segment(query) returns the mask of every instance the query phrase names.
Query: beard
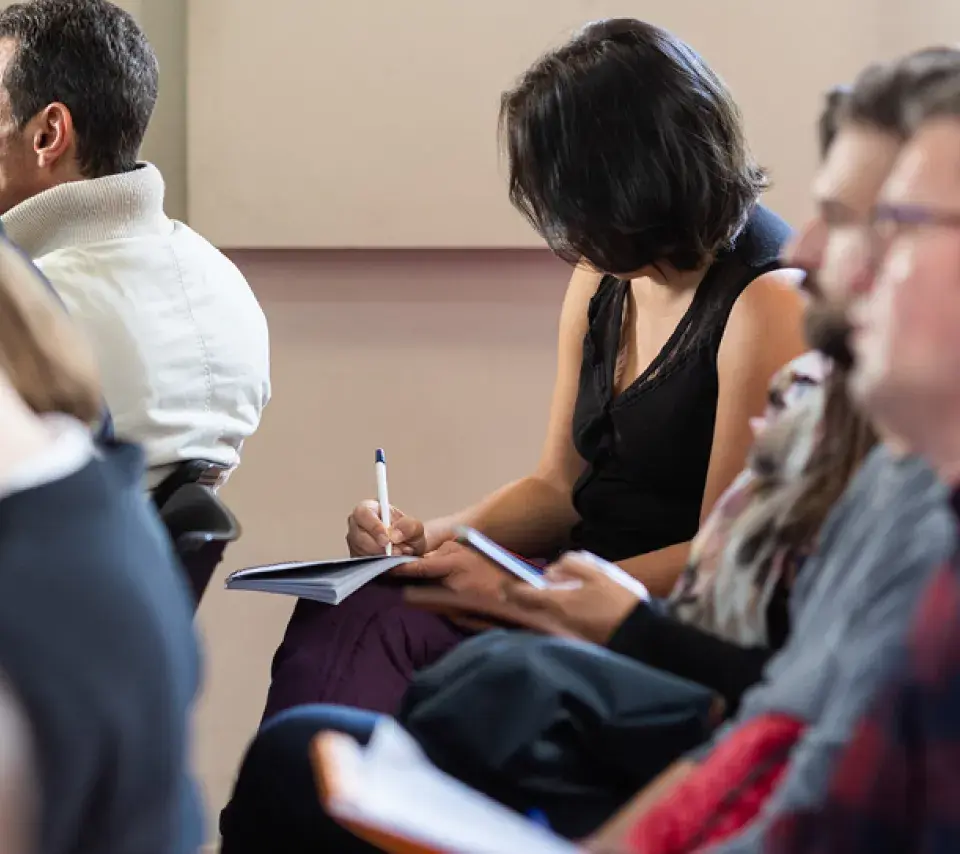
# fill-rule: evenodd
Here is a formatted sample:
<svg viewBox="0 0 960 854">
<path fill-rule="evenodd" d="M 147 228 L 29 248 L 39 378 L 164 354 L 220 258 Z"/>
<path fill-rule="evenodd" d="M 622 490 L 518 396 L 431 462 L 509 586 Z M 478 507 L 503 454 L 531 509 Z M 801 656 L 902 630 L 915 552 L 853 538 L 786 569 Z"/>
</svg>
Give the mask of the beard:
<svg viewBox="0 0 960 854">
<path fill-rule="evenodd" d="M 808 345 L 830 359 L 841 371 L 848 372 L 854 367 L 855 357 L 850 342 L 852 330 L 847 317 L 845 306 L 829 301 L 824 297 L 816 272 L 806 270 L 802 287 L 809 297 L 804 317 L 804 331 Z"/>
<path fill-rule="evenodd" d="M 849 371 L 854 367 L 855 358 L 850 341 L 852 331 L 844 307 L 828 304 L 815 299 L 807 307 L 804 317 L 804 330 L 809 345 L 830 359 L 843 371 Z"/>
</svg>

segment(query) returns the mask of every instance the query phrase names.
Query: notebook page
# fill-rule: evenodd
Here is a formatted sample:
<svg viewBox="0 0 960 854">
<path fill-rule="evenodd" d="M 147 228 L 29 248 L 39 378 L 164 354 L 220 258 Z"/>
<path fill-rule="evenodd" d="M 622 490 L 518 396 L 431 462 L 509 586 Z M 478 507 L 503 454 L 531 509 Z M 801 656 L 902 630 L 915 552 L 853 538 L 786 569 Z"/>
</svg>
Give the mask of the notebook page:
<svg viewBox="0 0 960 854">
<path fill-rule="evenodd" d="M 431 764 L 411 737 L 390 718 L 379 723 L 367 748 L 361 749 L 349 742 L 340 754 L 342 761 L 340 794 L 329 805 L 340 818 L 360 822 L 454 854 L 575 854 L 579 850 L 565 840 L 536 825 L 444 773 Z"/>
</svg>

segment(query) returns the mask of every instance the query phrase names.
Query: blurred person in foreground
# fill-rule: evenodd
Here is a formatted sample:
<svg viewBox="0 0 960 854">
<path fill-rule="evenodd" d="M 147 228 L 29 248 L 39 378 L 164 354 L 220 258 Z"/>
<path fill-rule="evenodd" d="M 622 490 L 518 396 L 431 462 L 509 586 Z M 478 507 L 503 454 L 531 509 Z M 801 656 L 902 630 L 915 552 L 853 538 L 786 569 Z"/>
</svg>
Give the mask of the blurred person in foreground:
<svg viewBox="0 0 960 854">
<path fill-rule="evenodd" d="M 37 785 L 37 849 L 44 854 L 102 854 L 194 854 L 202 840 L 199 799 L 188 769 L 189 718 L 199 679 L 198 652 L 192 626 L 192 604 L 169 541 L 142 489 L 143 453 L 135 446 L 112 442 L 95 449 L 89 427 L 100 418 L 102 396 L 94 354 L 35 268 L 5 239 L 0 242 L 0 667 L 19 700 L 34 749 Z"/>
<path fill-rule="evenodd" d="M 255 431 L 269 396 L 269 358 L 266 320 L 243 276 L 225 256 L 192 230 L 164 215 L 164 181 L 156 167 L 137 158 L 158 95 L 159 71 L 155 53 L 131 15 L 106 0 L 33 0 L 0 9 L 0 220 L 10 239 L 26 251 L 45 273 L 94 347 L 118 438 L 144 445 L 149 472 L 146 484 L 153 487 L 182 460 L 207 459 L 227 471 L 238 464 L 242 441 Z"/>
<path fill-rule="evenodd" d="M 21 701 L 6 675 L 0 672 L 0 854 L 39 854 L 38 798 L 36 761 L 32 733 Z"/>
<path fill-rule="evenodd" d="M 893 431 L 930 462 L 941 481 L 951 489 L 955 526 L 960 518 L 960 80 L 954 80 L 917 107 L 918 128 L 886 184 L 874 218 L 884 260 L 875 284 L 860 293 L 852 309 L 857 366 L 851 381 L 852 392 L 887 430 Z M 824 806 L 785 818 L 775 829 L 768 846 L 771 852 L 867 854 L 910 851 L 919 854 L 948 854 L 960 850 L 960 769 L 954 748 L 960 738 L 960 554 L 956 553 L 932 577 L 913 619 L 909 637 L 897 656 L 893 678 L 860 723 L 837 768 Z"/>
</svg>

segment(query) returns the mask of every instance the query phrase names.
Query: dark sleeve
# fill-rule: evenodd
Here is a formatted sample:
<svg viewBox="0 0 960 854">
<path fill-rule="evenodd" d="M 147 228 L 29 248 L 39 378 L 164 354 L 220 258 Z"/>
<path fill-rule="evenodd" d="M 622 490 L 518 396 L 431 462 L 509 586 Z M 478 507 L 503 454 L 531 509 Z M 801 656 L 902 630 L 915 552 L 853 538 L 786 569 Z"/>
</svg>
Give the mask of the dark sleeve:
<svg viewBox="0 0 960 854">
<path fill-rule="evenodd" d="M 773 654 L 772 650 L 761 647 L 741 647 L 665 615 L 661 615 L 642 603 L 627 618 L 616 631 L 608 645 L 612 651 L 710 688 L 724 698 L 728 717 L 735 712 L 745 691 L 760 681 L 764 667 Z"/>
</svg>

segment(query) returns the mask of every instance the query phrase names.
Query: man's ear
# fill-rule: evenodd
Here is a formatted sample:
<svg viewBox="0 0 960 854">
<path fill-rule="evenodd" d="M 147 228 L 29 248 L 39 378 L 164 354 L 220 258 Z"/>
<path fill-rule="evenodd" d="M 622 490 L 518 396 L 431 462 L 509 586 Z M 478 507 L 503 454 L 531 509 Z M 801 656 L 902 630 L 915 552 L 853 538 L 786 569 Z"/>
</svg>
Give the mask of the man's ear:
<svg viewBox="0 0 960 854">
<path fill-rule="evenodd" d="M 40 168 L 50 168 L 57 164 L 69 152 L 74 142 L 74 127 L 71 112 L 64 104 L 56 102 L 44 108 L 31 123 L 33 127 L 33 148 Z"/>
</svg>

